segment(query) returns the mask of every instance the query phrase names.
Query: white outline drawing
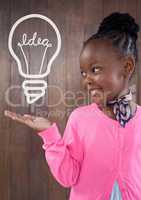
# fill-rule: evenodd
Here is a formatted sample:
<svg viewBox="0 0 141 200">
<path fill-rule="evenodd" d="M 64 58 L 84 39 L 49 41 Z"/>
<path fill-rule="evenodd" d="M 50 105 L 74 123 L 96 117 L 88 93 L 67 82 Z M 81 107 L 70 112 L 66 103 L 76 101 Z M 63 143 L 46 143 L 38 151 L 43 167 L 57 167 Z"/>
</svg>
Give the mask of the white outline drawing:
<svg viewBox="0 0 141 200">
<path fill-rule="evenodd" d="M 43 78 L 47 76 L 50 72 L 53 61 L 55 60 L 59 53 L 61 48 L 61 36 L 59 31 L 56 25 L 52 20 L 45 16 L 40 14 L 31 14 L 22 17 L 15 22 L 10 31 L 8 41 L 8 48 L 11 54 L 17 63 L 20 75 L 26 78 L 31 79 L 29 80 L 25 80 L 22 84 L 22 88 L 24 89 L 24 93 L 26 97 L 27 103 L 30 104 L 34 103 L 36 101 L 40 98 L 45 95 L 45 90 L 47 87 L 47 82 L 43 80 L 40 80 L 40 78 Z M 56 34 L 57 38 L 57 47 L 55 52 L 49 61 L 46 67 L 46 71 L 43 73 L 42 74 L 43 63 L 44 65 L 44 60 L 46 56 L 47 49 L 50 47 L 52 47 L 52 45 L 47 38 L 44 38 L 42 42 L 41 41 L 41 37 L 39 41 L 38 39 L 38 44 L 29 44 L 31 43 L 25 44 L 21 44 L 19 41 L 18 44 L 17 44 L 21 51 L 25 61 L 26 69 L 26 73 L 23 72 L 22 69 L 21 61 L 20 60 L 14 51 L 12 45 L 13 36 L 16 29 L 19 24 L 26 20 L 33 18 L 39 18 L 49 23 L 54 30 Z M 23 45 L 26 46 L 36 46 L 41 45 L 45 47 L 42 59 L 40 68 L 39 69 L 39 73 L 37 74 L 29 74 L 29 68 L 27 58 L 24 52 L 22 47 Z M 27 35 L 25 32 L 23 35 L 23 43 L 24 43 L 27 37 Z M 37 32 L 36 31 L 33 35 L 33 38 L 36 38 L 37 34 Z M 32 92 L 36 91 L 35 92 L 35 93 Z"/>
</svg>

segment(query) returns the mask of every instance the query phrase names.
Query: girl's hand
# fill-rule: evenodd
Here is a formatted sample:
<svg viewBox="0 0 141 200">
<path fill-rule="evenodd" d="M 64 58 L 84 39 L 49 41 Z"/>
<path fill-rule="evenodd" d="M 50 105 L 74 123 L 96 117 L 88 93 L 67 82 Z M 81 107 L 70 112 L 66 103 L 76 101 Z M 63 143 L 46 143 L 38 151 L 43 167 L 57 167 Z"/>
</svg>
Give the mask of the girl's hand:
<svg viewBox="0 0 141 200">
<path fill-rule="evenodd" d="M 52 125 L 51 121 L 50 121 L 47 119 L 40 117 L 33 116 L 26 114 L 22 115 L 12 112 L 5 110 L 4 113 L 5 116 L 11 118 L 11 119 L 26 125 L 38 131 L 42 131 L 48 128 Z"/>
</svg>

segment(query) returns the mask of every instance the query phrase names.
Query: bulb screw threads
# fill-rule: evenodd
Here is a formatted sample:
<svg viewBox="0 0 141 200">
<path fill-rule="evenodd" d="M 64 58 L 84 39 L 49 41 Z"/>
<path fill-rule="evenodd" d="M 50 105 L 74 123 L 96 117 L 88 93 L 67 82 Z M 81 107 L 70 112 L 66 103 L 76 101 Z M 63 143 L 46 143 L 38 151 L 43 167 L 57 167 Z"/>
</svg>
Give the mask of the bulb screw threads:
<svg viewBox="0 0 141 200">
<path fill-rule="evenodd" d="M 24 93 L 26 97 L 27 103 L 30 104 L 34 103 L 35 102 L 43 96 L 45 95 L 45 91 L 47 87 L 47 82 L 43 80 L 38 80 L 39 79 L 35 80 L 26 80 L 22 83 L 22 87 L 24 91 Z"/>
</svg>

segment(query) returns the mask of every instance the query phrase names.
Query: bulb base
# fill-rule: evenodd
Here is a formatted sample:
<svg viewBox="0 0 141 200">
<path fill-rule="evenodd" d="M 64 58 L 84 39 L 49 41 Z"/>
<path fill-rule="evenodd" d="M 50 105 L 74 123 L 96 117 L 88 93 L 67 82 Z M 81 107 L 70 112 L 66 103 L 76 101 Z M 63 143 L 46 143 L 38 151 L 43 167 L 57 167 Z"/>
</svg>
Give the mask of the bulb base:
<svg viewBox="0 0 141 200">
<path fill-rule="evenodd" d="M 35 102 L 39 99 L 45 95 L 45 91 L 47 87 L 47 82 L 43 80 L 26 80 L 22 83 L 22 87 L 24 91 L 24 95 L 26 96 L 26 100 L 28 104 L 31 104 Z"/>
</svg>

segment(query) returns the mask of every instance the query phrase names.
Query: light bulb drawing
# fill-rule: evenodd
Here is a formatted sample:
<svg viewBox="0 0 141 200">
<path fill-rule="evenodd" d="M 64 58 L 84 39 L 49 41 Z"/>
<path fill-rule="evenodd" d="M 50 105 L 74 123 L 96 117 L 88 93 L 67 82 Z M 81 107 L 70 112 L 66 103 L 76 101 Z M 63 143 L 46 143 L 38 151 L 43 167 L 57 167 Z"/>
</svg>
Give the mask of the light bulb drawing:
<svg viewBox="0 0 141 200">
<path fill-rule="evenodd" d="M 55 60 L 59 53 L 61 48 L 61 36 L 59 31 L 55 23 L 49 18 L 43 15 L 39 14 L 31 14 L 22 17 L 15 22 L 10 31 L 8 41 L 8 48 L 10 52 L 10 53 L 15 60 L 17 64 L 20 75 L 26 79 L 28 79 L 23 81 L 22 86 L 28 104 L 31 104 L 37 101 L 37 100 L 45 95 L 45 91 L 47 87 L 47 83 L 43 78 L 49 75 L 52 65 L 53 61 Z M 17 55 L 13 47 L 13 38 L 15 31 L 19 25 L 27 20 L 32 18 L 35 19 L 39 19 L 44 21 L 49 24 L 55 33 L 57 39 L 57 43 L 55 52 L 54 53 L 47 63 L 45 71 L 43 73 L 43 68 L 45 59 L 47 56 L 47 51 L 48 49 L 53 47 L 52 43 L 51 43 L 47 37 L 43 38 L 39 37 L 37 32 L 34 32 L 31 39 L 28 38 L 28 34 L 23 32 L 22 37 L 22 41 L 17 42 L 17 46 L 21 52 L 25 64 L 23 68 L 22 64 L 22 63 L 20 59 Z M 26 47 L 37 47 L 40 46 L 44 48 L 43 53 L 40 64 L 40 66 L 38 66 L 38 73 L 34 74 L 30 73 L 29 61 L 24 51 L 25 46 Z M 23 70 L 25 67 L 24 71 Z"/>
</svg>

